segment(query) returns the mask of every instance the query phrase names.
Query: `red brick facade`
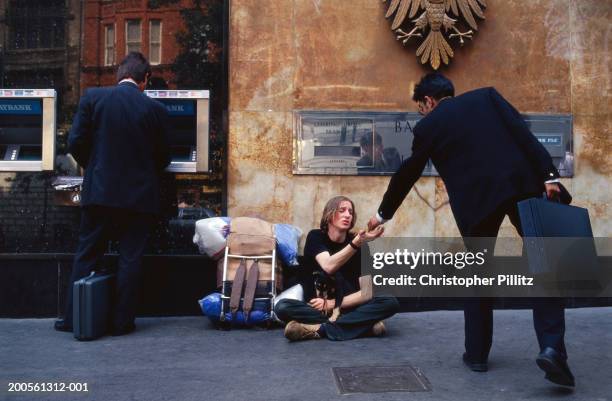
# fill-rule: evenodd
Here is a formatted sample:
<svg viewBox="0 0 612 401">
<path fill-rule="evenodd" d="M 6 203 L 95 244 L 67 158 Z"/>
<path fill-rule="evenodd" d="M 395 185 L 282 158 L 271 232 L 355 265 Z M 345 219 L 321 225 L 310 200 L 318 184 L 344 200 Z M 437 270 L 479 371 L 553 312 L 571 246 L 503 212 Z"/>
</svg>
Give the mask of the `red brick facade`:
<svg viewBox="0 0 612 401">
<path fill-rule="evenodd" d="M 170 67 L 179 51 L 176 41 L 176 32 L 184 30 L 184 24 L 179 11 L 193 5 L 191 0 L 182 0 L 177 3 L 153 9 L 147 7 L 147 0 L 85 0 L 83 11 L 82 71 L 80 84 L 82 90 L 94 86 L 105 86 L 114 85 L 117 65 L 126 55 L 126 21 L 131 20 L 139 20 L 141 31 L 141 52 L 149 59 L 150 27 L 150 20 L 161 20 L 161 64 L 152 66 L 154 77 L 162 77 L 167 83 L 170 89 L 175 88 L 173 77 Z M 105 26 L 114 25 L 115 39 L 114 65 L 105 67 Z"/>
</svg>

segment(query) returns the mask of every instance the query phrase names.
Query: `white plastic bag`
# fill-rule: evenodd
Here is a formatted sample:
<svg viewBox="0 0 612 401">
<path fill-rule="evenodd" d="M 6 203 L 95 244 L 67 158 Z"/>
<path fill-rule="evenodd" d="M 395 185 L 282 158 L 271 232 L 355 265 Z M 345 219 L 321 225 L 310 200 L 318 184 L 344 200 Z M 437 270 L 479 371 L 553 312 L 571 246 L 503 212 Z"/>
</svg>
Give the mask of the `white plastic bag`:
<svg viewBox="0 0 612 401">
<path fill-rule="evenodd" d="M 297 284 L 282 292 L 282 293 L 275 297 L 274 304 L 275 308 L 278 302 L 284 299 L 291 299 L 300 301 L 304 301 L 304 292 L 302 284 Z M 277 322 L 284 323 L 275 315 L 273 316 Z"/>
<path fill-rule="evenodd" d="M 192 242 L 198 246 L 200 253 L 204 253 L 213 259 L 216 260 L 222 256 L 226 245 L 226 239 L 229 232 L 229 226 L 231 219 L 228 217 L 215 217 L 199 220 L 195 223 L 195 233 Z"/>
</svg>

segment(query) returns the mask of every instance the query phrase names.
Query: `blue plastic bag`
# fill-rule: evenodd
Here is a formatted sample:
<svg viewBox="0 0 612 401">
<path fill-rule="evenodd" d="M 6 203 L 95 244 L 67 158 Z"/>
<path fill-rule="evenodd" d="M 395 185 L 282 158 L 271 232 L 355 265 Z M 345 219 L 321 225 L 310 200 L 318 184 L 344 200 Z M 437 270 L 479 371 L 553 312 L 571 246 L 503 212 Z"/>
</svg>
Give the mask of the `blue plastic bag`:
<svg viewBox="0 0 612 401">
<path fill-rule="evenodd" d="M 302 232 L 299 228 L 288 224 L 275 224 L 274 226 L 278 253 L 281 260 L 285 266 L 298 266 L 299 264 L 297 259 L 299 243 Z"/>
<path fill-rule="evenodd" d="M 268 311 L 269 309 L 269 302 L 265 301 L 255 301 L 247 323 L 245 321 L 244 314 L 240 309 L 236 314 L 236 320 L 234 323 L 231 313 L 227 312 L 225 315 L 225 322 L 232 323 L 236 325 L 252 325 L 266 322 L 272 317 Z M 209 318 L 214 323 L 220 322 L 221 306 L 221 293 L 212 293 L 198 301 L 203 314 Z"/>
</svg>

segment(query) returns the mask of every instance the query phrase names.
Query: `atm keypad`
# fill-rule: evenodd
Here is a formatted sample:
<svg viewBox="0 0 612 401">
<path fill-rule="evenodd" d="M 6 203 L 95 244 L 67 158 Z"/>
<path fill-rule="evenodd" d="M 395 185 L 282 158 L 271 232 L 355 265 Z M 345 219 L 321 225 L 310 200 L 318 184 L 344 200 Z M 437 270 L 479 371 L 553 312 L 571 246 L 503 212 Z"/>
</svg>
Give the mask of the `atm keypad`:
<svg viewBox="0 0 612 401">
<path fill-rule="evenodd" d="M 19 152 L 19 146 L 17 145 L 9 145 L 6 152 L 4 156 L 4 160 L 13 161 L 14 161 L 18 160 Z"/>
</svg>

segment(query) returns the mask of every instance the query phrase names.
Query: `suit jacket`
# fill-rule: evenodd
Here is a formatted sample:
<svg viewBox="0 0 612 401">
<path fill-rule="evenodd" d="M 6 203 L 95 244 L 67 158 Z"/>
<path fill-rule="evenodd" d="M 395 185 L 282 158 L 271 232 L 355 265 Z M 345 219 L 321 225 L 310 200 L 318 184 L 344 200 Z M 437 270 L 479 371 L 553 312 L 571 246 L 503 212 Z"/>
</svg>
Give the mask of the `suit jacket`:
<svg viewBox="0 0 612 401">
<path fill-rule="evenodd" d="M 68 150 L 85 170 L 81 200 L 82 206 L 97 205 L 127 209 L 147 213 L 158 213 L 160 208 L 160 173 L 170 163 L 167 135 L 167 112 L 162 104 L 150 98 L 140 91 L 136 85 L 130 82 L 124 82 L 114 87 L 88 89 L 81 98 L 68 140 Z"/>
<path fill-rule="evenodd" d="M 415 126 L 411 157 L 405 160 L 398 171 L 393 175 L 379 208 L 379 214 L 386 219 L 391 218 L 421 174 L 428 160 L 431 159 L 447 188 L 450 204 L 458 226 L 463 235 L 471 228 L 489 216 L 504 202 L 514 198 L 542 193 L 545 181 L 560 177 L 549 154 L 533 135 L 516 109 L 493 88 L 483 88 L 444 100 Z"/>
</svg>

